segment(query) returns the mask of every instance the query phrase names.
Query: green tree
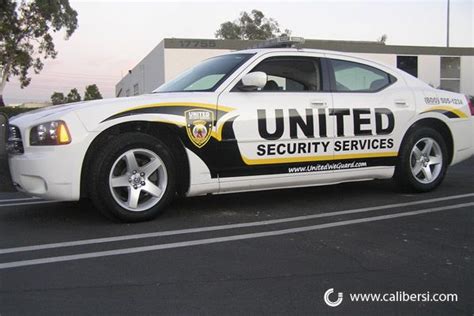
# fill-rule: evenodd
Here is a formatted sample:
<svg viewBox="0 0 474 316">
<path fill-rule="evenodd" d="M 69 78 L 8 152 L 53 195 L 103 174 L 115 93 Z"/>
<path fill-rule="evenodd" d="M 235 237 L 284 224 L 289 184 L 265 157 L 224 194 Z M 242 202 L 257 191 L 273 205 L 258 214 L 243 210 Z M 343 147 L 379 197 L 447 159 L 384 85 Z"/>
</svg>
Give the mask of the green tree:
<svg viewBox="0 0 474 316">
<path fill-rule="evenodd" d="M 94 84 L 86 86 L 85 90 L 84 99 L 85 101 L 90 100 L 101 99 L 103 98 L 96 84 Z"/>
<path fill-rule="evenodd" d="M 264 40 L 276 37 L 282 35 L 283 33 L 288 35 L 292 32 L 287 29 L 282 33 L 277 21 L 271 18 L 266 18 L 262 12 L 254 9 L 250 14 L 246 12 L 241 12 L 240 16 L 237 20 L 224 22 L 220 26 L 215 35 L 216 38 L 229 39 L 254 40 Z"/>
<path fill-rule="evenodd" d="M 4 88 L 10 77 L 18 77 L 22 88 L 26 87 L 30 82 L 29 70 L 32 68 L 35 73 L 39 73 L 43 67 L 43 60 L 49 58 L 55 58 L 57 54 L 53 40 L 52 34 L 65 28 L 66 40 L 70 37 L 78 26 L 77 13 L 69 4 L 69 0 L 32 0 L 28 1 L 0 0 L 0 106 L 4 106 L 3 97 Z"/>
<path fill-rule="evenodd" d="M 77 102 L 81 101 L 81 97 L 77 89 L 75 88 L 73 88 L 68 94 L 66 98 L 66 103 L 70 103 Z"/>
<path fill-rule="evenodd" d="M 62 104 L 66 103 L 66 99 L 63 93 L 59 92 L 54 92 L 51 97 L 52 104 L 55 105 Z"/>
</svg>

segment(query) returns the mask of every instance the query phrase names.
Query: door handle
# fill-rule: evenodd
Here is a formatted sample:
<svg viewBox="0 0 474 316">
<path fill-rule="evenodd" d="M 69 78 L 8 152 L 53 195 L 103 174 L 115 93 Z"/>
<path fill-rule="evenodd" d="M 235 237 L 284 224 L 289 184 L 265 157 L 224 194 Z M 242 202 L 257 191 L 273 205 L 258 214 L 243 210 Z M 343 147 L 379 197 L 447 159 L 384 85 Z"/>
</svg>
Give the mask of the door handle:
<svg viewBox="0 0 474 316">
<path fill-rule="evenodd" d="M 408 107 L 408 105 L 406 101 L 404 100 L 395 100 L 394 102 L 396 106 L 403 107 Z"/>
<path fill-rule="evenodd" d="M 311 106 L 318 107 L 327 107 L 327 102 L 322 100 L 314 100 L 310 102 Z"/>
</svg>

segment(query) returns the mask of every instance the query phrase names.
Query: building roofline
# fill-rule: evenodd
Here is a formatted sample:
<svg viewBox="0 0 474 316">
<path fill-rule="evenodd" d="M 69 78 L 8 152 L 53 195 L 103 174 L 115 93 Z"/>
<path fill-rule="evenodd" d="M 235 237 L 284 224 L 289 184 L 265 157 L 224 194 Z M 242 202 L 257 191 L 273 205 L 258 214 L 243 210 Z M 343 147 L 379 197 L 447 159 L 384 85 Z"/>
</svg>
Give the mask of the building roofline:
<svg viewBox="0 0 474 316">
<path fill-rule="evenodd" d="M 386 45 L 380 42 L 372 41 L 353 41 L 331 40 L 322 40 L 306 39 L 304 44 L 300 45 L 303 48 L 358 53 L 392 54 L 405 55 L 429 55 L 452 56 L 474 56 L 474 47 L 449 47 L 427 46 L 414 46 L 392 45 Z M 258 40 L 232 40 L 210 39 L 182 38 L 164 38 L 164 48 L 181 49 L 212 49 L 241 50 L 254 47 L 260 43 L 265 42 Z"/>
</svg>

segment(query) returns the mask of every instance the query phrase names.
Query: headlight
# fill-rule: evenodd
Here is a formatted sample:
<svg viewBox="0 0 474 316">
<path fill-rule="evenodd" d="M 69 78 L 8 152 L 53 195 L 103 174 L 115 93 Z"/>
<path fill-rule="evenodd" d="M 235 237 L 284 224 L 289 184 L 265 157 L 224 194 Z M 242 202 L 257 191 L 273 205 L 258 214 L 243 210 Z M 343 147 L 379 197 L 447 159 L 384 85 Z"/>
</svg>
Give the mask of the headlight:
<svg viewBox="0 0 474 316">
<path fill-rule="evenodd" d="M 34 146 L 47 145 L 63 145 L 71 143 L 71 139 L 66 123 L 63 121 L 53 121 L 40 124 L 31 128 L 30 135 L 30 145 Z"/>
</svg>

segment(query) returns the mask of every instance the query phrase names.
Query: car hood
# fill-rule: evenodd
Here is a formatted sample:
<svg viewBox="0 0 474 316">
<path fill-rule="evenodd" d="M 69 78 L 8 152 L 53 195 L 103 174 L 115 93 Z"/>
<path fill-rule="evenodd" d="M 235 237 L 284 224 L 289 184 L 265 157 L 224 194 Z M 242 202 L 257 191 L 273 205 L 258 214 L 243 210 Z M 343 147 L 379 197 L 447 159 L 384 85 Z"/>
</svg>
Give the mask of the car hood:
<svg viewBox="0 0 474 316">
<path fill-rule="evenodd" d="M 216 104 L 217 98 L 213 93 L 187 92 L 185 93 L 156 93 L 137 96 L 133 97 L 113 98 L 89 101 L 73 103 L 47 107 L 27 112 L 13 117 L 9 122 L 14 125 L 30 126 L 53 120 L 63 119 L 72 113 L 76 114 L 88 130 L 96 130 L 102 121 L 115 114 L 125 111 L 130 108 L 158 103 L 176 102 L 185 103 L 196 102 L 212 104 Z"/>
<path fill-rule="evenodd" d="M 127 100 L 126 102 L 132 102 L 136 101 L 139 102 L 139 99 L 145 99 L 142 95 L 141 97 L 123 98 L 113 98 L 79 102 L 50 106 L 33 110 L 15 116 L 11 119 L 11 123 L 19 120 L 24 121 L 42 121 L 49 118 L 56 119 L 57 116 L 61 116 L 74 111 L 81 110 L 97 106 L 111 105 L 123 102 Z"/>
</svg>

